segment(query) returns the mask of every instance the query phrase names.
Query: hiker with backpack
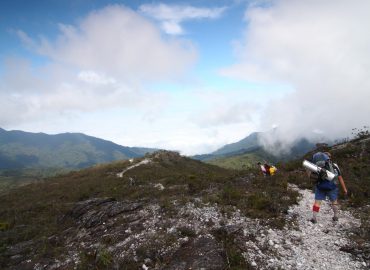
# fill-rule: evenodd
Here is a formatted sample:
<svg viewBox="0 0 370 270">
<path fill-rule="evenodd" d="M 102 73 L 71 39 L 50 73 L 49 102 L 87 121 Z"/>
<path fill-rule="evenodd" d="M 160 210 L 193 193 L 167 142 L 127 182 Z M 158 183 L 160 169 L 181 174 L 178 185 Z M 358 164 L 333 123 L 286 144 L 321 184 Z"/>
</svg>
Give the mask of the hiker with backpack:
<svg viewBox="0 0 370 270">
<path fill-rule="evenodd" d="M 257 163 L 257 164 L 261 171 L 264 177 L 268 174 L 267 173 L 265 166 L 260 162 Z"/>
<path fill-rule="evenodd" d="M 318 152 L 313 155 L 312 160 L 311 167 L 315 167 L 318 169 L 316 171 L 310 173 L 310 177 L 316 179 L 315 194 L 315 200 L 312 211 L 313 215 L 311 221 L 313 223 L 317 223 L 317 218 L 320 208 L 322 201 L 328 197 L 331 203 L 331 206 L 334 214 L 332 219 L 334 221 L 338 221 L 339 208 L 338 207 L 338 192 L 339 194 L 338 179 L 346 197 L 347 193 L 347 189 L 344 182 L 341 172 L 337 164 L 332 162 L 331 158 L 331 154 L 328 152 Z"/>
<path fill-rule="evenodd" d="M 270 175 L 271 176 L 275 175 L 277 171 L 277 169 L 274 165 L 270 165 L 269 171 Z"/>
<path fill-rule="evenodd" d="M 270 165 L 266 162 L 265 161 L 263 165 L 261 162 L 258 162 L 257 164 L 259 167 L 263 175 L 263 176 L 267 177 L 265 176 L 271 176 L 275 174 L 277 170 L 276 166 Z"/>
<path fill-rule="evenodd" d="M 271 176 L 270 171 L 271 166 L 266 162 L 265 161 L 264 165 L 263 165 L 266 171 L 266 175 L 269 176 Z"/>
</svg>

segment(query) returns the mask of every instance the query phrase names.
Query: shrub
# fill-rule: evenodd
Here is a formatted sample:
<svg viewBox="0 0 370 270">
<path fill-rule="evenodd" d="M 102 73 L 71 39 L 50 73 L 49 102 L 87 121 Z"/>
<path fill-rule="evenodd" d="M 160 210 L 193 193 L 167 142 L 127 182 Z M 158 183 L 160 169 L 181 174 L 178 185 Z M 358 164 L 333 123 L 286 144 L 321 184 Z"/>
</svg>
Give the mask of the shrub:
<svg viewBox="0 0 370 270">
<path fill-rule="evenodd" d="M 184 237 L 196 237 L 196 232 L 190 228 L 188 227 L 181 227 L 179 228 L 178 229 L 178 230 L 181 236 Z"/>
<path fill-rule="evenodd" d="M 233 270 L 242 269 L 250 269 L 249 264 L 248 266 L 242 254 L 242 251 L 236 243 L 235 238 L 233 234 L 228 234 L 224 228 L 220 228 L 219 229 L 215 229 L 212 233 L 216 239 L 218 241 L 222 244 L 224 251 L 224 256 L 228 266 L 228 269 L 235 269 Z"/>
<path fill-rule="evenodd" d="M 259 210 L 263 210 L 268 208 L 271 202 L 270 201 L 263 193 L 261 194 L 255 194 L 249 195 L 247 201 L 248 203 L 248 207 Z"/>
<path fill-rule="evenodd" d="M 232 186 L 229 184 L 223 188 L 221 197 L 222 199 L 222 203 L 226 205 L 232 205 L 237 206 L 244 197 L 244 195 L 240 188 Z"/>
<path fill-rule="evenodd" d="M 107 249 L 103 248 L 99 250 L 96 257 L 96 261 L 98 268 L 104 267 L 102 268 L 111 269 L 108 267 L 112 264 L 113 260 L 113 256 L 112 255 Z"/>
</svg>

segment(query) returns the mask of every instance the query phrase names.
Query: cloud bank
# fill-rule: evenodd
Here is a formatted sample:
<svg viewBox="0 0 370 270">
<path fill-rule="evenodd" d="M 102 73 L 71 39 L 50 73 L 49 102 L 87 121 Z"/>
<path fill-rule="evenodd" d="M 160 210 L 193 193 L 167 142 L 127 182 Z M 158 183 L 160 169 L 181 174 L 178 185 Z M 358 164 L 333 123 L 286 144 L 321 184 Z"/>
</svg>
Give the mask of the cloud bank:
<svg viewBox="0 0 370 270">
<path fill-rule="evenodd" d="M 63 24 L 59 25 L 60 34 L 56 40 L 50 41 L 43 38 L 37 48 L 38 52 L 58 62 L 68 64 L 80 69 L 103 71 L 113 76 L 118 76 L 125 79 L 159 79 L 180 74 L 195 60 L 196 55 L 190 43 L 174 39 L 163 39 L 159 30 L 146 19 L 130 9 L 117 5 L 113 5 L 91 13 L 76 26 Z"/>
<path fill-rule="evenodd" d="M 140 6 L 140 11 L 145 14 L 156 19 L 161 22 L 162 29 L 168 34 L 177 35 L 184 34 L 184 30 L 180 23 L 190 20 L 209 19 L 215 19 L 220 17 L 226 9 L 226 7 L 210 8 L 201 8 L 185 5 L 169 5 L 161 3 L 159 4 L 145 4 Z"/>
<path fill-rule="evenodd" d="M 0 126 L 6 127 L 11 124 L 32 121 L 72 112 L 92 112 L 114 107 L 127 108 L 141 108 L 140 113 L 150 112 L 163 105 L 165 99 L 161 93 L 152 93 L 145 89 L 145 85 L 154 80 L 171 80 L 187 72 L 196 59 L 196 52 L 190 42 L 184 40 L 163 38 L 160 30 L 147 19 L 132 10 L 120 5 L 112 5 L 100 10 L 93 11 L 74 25 L 59 24 L 59 31 L 56 39 L 49 39 L 45 37 L 35 38 L 29 36 L 21 30 L 17 31 L 18 36 L 31 51 L 46 58 L 46 63 L 34 65 L 31 60 L 19 59 L 9 59 L 0 80 Z"/>
<path fill-rule="evenodd" d="M 278 126 L 272 138 L 267 138 L 265 143 L 272 146 L 276 140 L 282 140 L 286 143 L 284 147 L 291 144 L 300 137 L 305 137 L 309 139 L 317 138 L 318 134 L 333 139 L 348 135 L 352 128 L 369 124 L 370 107 L 368 103 L 370 99 L 370 78 L 368 74 L 370 67 L 370 37 L 368 33 L 370 2 L 365 0 L 354 1 L 338 0 L 325 1 L 285 0 L 270 1 L 269 5 L 249 7 L 245 14 L 247 25 L 245 39 L 238 44 L 237 49 L 238 63 L 222 70 L 222 74 L 228 76 L 249 81 L 277 82 L 290 84 L 295 91 L 280 99 L 270 102 L 267 109 L 262 116 L 261 130 L 269 130 L 273 126 Z"/>
</svg>

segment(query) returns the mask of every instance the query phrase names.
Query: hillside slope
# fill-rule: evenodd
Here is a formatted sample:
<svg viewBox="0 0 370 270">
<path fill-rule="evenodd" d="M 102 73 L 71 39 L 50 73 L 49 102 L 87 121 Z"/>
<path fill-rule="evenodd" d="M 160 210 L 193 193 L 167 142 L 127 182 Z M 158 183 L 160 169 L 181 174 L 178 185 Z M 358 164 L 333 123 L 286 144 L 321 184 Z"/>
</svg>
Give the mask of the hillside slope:
<svg viewBox="0 0 370 270">
<path fill-rule="evenodd" d="M 263 140 L 264 136 L 271 136 L 275 130 L 268 132 L 255 132 L 250 134 L 250 135 L 239 141 L 234 143 L 228 144 L 209 154 L 191 156 L 192 158 L 203 161 L 226 168 L 237 169 L 246 169 L 255 167 L 258 161 L 266 161 L 270 163 L 276 163 L 282 161 L 292 160 L 300 157 L 304 154 L 315 148 L 314 144 L 305 139 L 301 139 L 294 143 L 289 150 L 283 153 L 276 153 L 266 150 L 263 144 Z M 275 146 L 277 147 L 283 143 L 277 141 Z"/>
<path fill-rule="evenodd" d="M 275 164 L 280 162 L 284 162 L 296 159 L 314 148 L 313 144 L 304 139 L 297 142 L 288 152 L 278 154 L 273 154 L 267 151 L 261 146 L 257 146 L 253 147 L 248 150 L 239 150 L 238 152 L 234 152 L 215 157 L 215 156 L 207 160 L 208 163 L 231 169 L 247 169 L 251 168 L 256 167 L 257 162 L 263 162 L 265 161 L 271 164 Z"/>
<path fill-rule="evenodd" d="M 163 151 L 154 153 L 133 161 L 123 161 L 99 166 L 47 180 L 43 183 L 32 184 L 18 188 L 0 196 L 0 221 L 7 226 L 0 239 L 0 265 L 2 269 L 42 267 L 46 265 L 45 269 L 95 269 L 139 269 L 144 263 L 149 267 L 160 269 L 182 269 L 181 265 L 187 269 L 210 268 L 219 269 L 230 265 L 244 267 L 249 264 L 243 258 L 241 249 L 229 240 L 235 230 L 239 231 L 244 222 L 256 223 L 251 219 L 245 217 L 268 219 L 263 223 L 281 227 L 285 221 L 280 217 L 296 199 L 297 193 L 286 189 L 287 182 L 276 181 L 267 188 L 259 181 L 253 181 L 255 174 L 228 170 L 184 157 L 176 153 Z M 263 189 L 266 195 L 256 195 Z M 280 194 L 285 196 L 286 200 L 280 201 Z M 208 256 L 199 256 L 203 252 Z"/>
<path fill-rule="evenodd" d="M 104 140 L 78 133 L 66 133 L 54 135 L 50 135 L 42 133 L 32 133 L 20 131 L 7 131 L 0 128 L 0 169 L 12 170 L 16 169 L 37 168 L 67 168 L 72 169 L 89 167 L 95 164 L 114 161 L 115 160 L 133 158 L 142 156 L 146 153 L 155 151 L 155 149 L 132 147 L 126 147 Z"/>
<path fill-rule="evenodd" d="M 343 171 L 351 196 L 348 201 L 344 201 L 341 194 L 342 210 L 339 223 L 331 224 L 331 211 L 324 204 L 319 224 L 315 227 L 308 222 L 314 197 L 310 190 L 303 189 L 313 187 L 301 165 L 302 159 L 282 164 L 278 174 L 269 178 L 261 177 L 258 170 L 238 171 L 225 169 L 181 156 L 175 152 L 160 151 L 132 161 L 122 161 L 94 167 L 19 188 L 0 195 L 0 220 L 3 229 L 0 239 L 0 268 L 5 269 L 182 269 L 306 269 L 327 269 L 329 261 L 335 270 L 364 269 L 370 265 L 369 206 L 369 171 L 370 146 L 368 138 L 337 145 L 330 149 Z M 328 255 L 327 262 L 314 260 L 313 252 L 322 253 L 322 261 Z"/>
<path fill-rule="evenodd" d="M 235 152 L 242 151 L 249 151 L 257 147 L 261 146 L 259 140 L 263 133 L 259 132 L 254 132 L 249 135 L 243 139 L 239 141 L 234 143 L 228 144 L 215 151 L 210 154 L 215 155 L 223 155 Z"/>
</svg>

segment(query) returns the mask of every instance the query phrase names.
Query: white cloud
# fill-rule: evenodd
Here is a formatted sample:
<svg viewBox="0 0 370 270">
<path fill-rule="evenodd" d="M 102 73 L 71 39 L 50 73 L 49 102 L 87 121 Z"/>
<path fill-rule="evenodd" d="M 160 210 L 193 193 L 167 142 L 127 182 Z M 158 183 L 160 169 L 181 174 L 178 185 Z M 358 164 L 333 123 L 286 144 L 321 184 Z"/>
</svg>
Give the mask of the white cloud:
<svg viewBox="0 0 370 270">
<path fill-rule="evenodd" d="M 226 9 L 226 7 L 210 8 L 200 8 L 191 6 L 183 5 L 169 5 L 161 3 L 159 4 L 147 4 L 141 5 L 139 9 L 143 13 L 160 21 L 162 25 L 163 30 L 168 34 L 176 35 L 183 34 L 184 30 L 181 25 L 184 21 L 203 19 L 215 19 L 220 17 Z"/>
<path fill-rule="evenodd" d="M 230 125 L 239 123 L 243 123 L 251 122 L 253 118 L 253 115 L 258 108 L 258 105 L 248 102 L 240 102 L 228 103 L 222 102 L 224 103 L 213 104 L 207 109 L 193 116 L 193 121 L 202 127 L 210 127 L 215 126 Z"/>
<path fill-rule="evenodd" d="M 268 107 L 262 116 L 261 130 L 267 130 L 277 123 L 278 129 L 274 135 L 275 139 L 284 139 L 289 145 L 301 136 L 312 138 L 317 136 L 317 129 L 331 139 L 347 135 L 351 128 L 369 124 L 370 107 L 368 105 L 370 98 L 370 78 L 368 74 L 370 67 L 370 37 L 368 33 L 370 2 L 365 0 L 354 1 L 338 0 L 325 1 L 285 0 L 278 0 L 262 7 L 254 6 L 248 9 L 245 16 L 248 23 L 244 40 L 239 43 L 237 54 L 240 60 L 235 65 L 222 70 L 223 74 L 229 76 L 250 81 L 260 81 L 281 82 L 290 84 L 296 91 L 269 103 Z"/>
<path fill-rule="evenodd" d="M 161 25 L 162 29 L 168 34 L 174 35 L 178 35 L 183 34 L 184 30 L 183 29 L 178 22 L 174 21 L 163 21 Z"/>
<path fill-rule="evenodd" d="M 18 125 L 24 122 L 35 122 L 43 120 L 47 122 L 51 118 L 63 117 L 70 114 L 90 113 L 115 108 L 125 108 L 131 110 L 136 110 L 139 115 L 160 110 L 169 99 L 162 93 L 152 93 L 146 90 L 139 84 L 127 84 L 122 81 L 118 81 L 108 76 L 105 76 L 92 71 L 82 71 L 76 74 L 62 67 L 52 66 L 39 69 L 33 67 L 27 61 L 13 60 L 9 61 L 4 73 L 0 82 L 0 126 L 4 127 Z"/>
<path fill-rule="evenodd" d="M 102 84 L 100 85 L 115 84 L 116 82 L 116 80 L 103 74 L 99 74 L 93 71 L 89 70 L 90 71 L 81 71 L 78 75 L 78 79 L 80 79 L 82 81 L 93 84 Z"/>
<path fill-rule="evenodd" d="M 130 135 L 125 137 L 125 139 L 120 138 L 123 145 L 124 143 L 145 145 L 145 146 L 157 148 L 165 147 L 166 149 L 179 151 L 185 155 L 191 155 L 209 153 L 214 151 L 226 144 L 238 141 L 240 140 L 253 131 L 255 127 L 247 122 L 224 125 L 220 125 L 213 127 L 206 127 L 201 129 L 197 126 L 185 121 L 185 122 L 178 121 L 176 122 L 171 122 L 171 126 L 162 124 L 160 129 L 153 128 L 150 133 L 139 133 L 140 135 L 135 137 Z"/>
<path fill-rule="evenodd" d="M 32 51 L 47 57 L 49 61 L 44 66 L 32 65 L 29 60 L 9 59 L 0 78 L 0 126 L 4 127 L 18 125 L 27 121 L 36 121 L 64 116 L 71 113 L 75 114 L 100 111 L 113 108 L 126 108 L 132 110 L 136 110 L 139 115 L 152 115 L 160 110 L 168 100 L 167 96 L 160 92 L 151 92 L 145 89 L 145 85 L 155 80 L 169 80 L 182 76 L 195 61 L 196 54 L 190 42 L 177 39 L 164 39 L 159 30 L 149 21 L 135 12 L 122 6 L 114 5 L 92 12 L 75 25 L 60 24 L 59 34 L 54 41 L 45 37 L 34 39 L 21 30 L 15 31 L 21 41 Z"/>
<path fill-rule="evenodd" d="M 159 30 L 146 19 L 130 9 L 117 5 L 112 5 L 100 10 L 92 12 L 77 25 L 71 25 L 59 24 L 60 33 L 56 40 L 51 41 L 44 37 L 39 42 L 33 41 L 23 33 L 20 38 L 28 43 L 36 44 L 38 53 L 44 55 L 57 62 L 81 70 L 91 70 L 104 73 L 110 76 L 128 80 L 142 80 L 167 78 L 182 74 L 196 60 L 196 54 L 190 42 L 175 39 L 167 40 L 163 39 Z"/>
</svg>

